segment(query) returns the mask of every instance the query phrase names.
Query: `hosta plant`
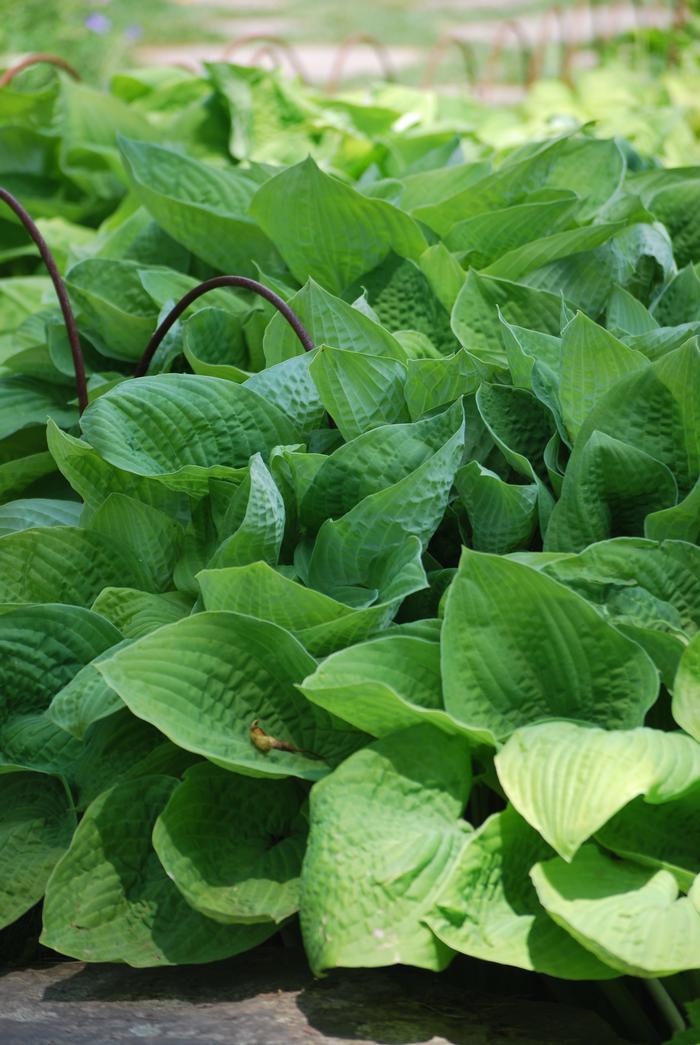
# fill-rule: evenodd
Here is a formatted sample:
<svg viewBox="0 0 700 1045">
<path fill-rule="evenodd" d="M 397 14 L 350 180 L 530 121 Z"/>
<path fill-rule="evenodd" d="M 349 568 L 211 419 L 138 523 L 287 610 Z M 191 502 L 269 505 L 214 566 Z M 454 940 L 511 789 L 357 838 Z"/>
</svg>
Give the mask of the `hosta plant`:
<svg viewBox="0 0 700 1045">
<path fill-rule="evenodd" d="M 141 966 L 210 961 L 254 948 L 297 918 L 313 971 L 404 963 L 441 971 L 459 954 L 570 981 L 645 980 L 664 1020 L 680 1030 L 679 1005 L 700 994 L 700 764 L 700 243 L 688 216 L 700 198 L 698 171 L 656 167 L 622 143 L 578 132 L 477 159 L 456 114 L 449 129 L 401 128 L 392 109 L 327 102 L 324 126 L 308 99 L 267 139 L 262 116 L 277 112 L 265 77 L 212 66 L 206 88 L 178 73 L 124 76 L 118 90 L 147 106 L 157 94 L 169 116 L 110 140 L 78 187 L 64 161 L 53 187 L 18 176 L 6 186 L 40 216 L 51 199 L 70 226 L 67 247 L 44 217 L 45 238 L 63 274 L 78 345 L 23 248 L 3 254 L 0 398 L 0 924 L 9 925 L 43 899 L 43 943 L 65 955 Z M 65 84 L 41 102 L 26 91 L 14 117 L 29 132 Z M 212 90 L 227 136 L 215 158 L 192 143 L 212 142 Z M 197 130 L 177 149 L 169 136 L 180 119 Z M 298 157 L 315 125 L 315 157 Z"/>
</svg>

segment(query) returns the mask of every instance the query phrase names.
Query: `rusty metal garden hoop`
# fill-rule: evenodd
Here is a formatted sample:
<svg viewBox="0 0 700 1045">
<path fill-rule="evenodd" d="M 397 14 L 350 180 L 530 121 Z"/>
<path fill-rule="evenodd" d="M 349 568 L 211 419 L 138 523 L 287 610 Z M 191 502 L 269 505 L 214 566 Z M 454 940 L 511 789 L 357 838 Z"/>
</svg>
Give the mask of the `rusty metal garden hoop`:
<svg viewBox="0 0 700 1045">
<path fill-rule="evenodd" d="M 255 58 L 263 53 L 274 54 L 277 59 L 279 55 L 284 55 L 291 69 L 298 78 L 304 83 L 308 83 L 308 78 L 302 62 L 293 46 L 281 37 L 262 33 L 251 33 L 235 38 L 224 49 L 222 53 L 222 61 L 231 61 L 235 53 L 244 47 L 256 44 L 263 45 L 255 51 L 250 63 L 255 65 Z M 278 67 L 282 64 L 278 59 Z"/>
<path fill-rule="evenodd" d="M 349 54 L 358 46 L 363 45 L 372 50 L 376 57 L 384 80 L 390 82 L 394 82 L 396 78 L 394 70 L 385 47 L 380 40 L 368 33 L 358 33 L 345 38 L 338 47 L 326 86 L 326 92 L 331 95 L 335 94 L 340 84 Z"/>
<path fill-rule="evenodd" d="M 59 56 L 46 53 L 35 53 L 18 62 L 6 70 L 0 78 L 0 88 L 7 86 L 19 74 L 28 68 L 40 64 L 49 64 L 65 72 L 75 80 L 80 81 L 81 77 L 77 70 L 66 60 Z"/>
<path fill-rule="evenodd" d="M 493 85 L 495 74 L 504 53 L 508 36 L 512 37 L 515 41 L 517 49 L 521 56 L 521 82 L 522 86 L 527 86 L 531 56 L 531 44 L 518 20 L 508 20 L 501 23 L 485 63 L 481 86 L 487 89 Z"/>
<path fill-rule="evenodd" d="M 425 88 L 434 87 L 437 72 L 448 53 L 453 49 L 458 51 L 462 60 L 468 85 L 473 88 L 478 83 L 478 65 L 474 49 L 470 42 L 452 34 L 447 34 L 440 38 L 429 51 L 421 84 Z"/>
</svg>

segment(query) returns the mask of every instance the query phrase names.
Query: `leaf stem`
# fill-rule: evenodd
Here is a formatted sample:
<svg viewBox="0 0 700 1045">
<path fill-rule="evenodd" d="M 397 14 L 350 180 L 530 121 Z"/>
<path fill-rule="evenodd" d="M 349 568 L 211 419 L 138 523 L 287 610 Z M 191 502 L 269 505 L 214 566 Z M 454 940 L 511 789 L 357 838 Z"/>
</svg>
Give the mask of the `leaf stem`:
<svg viewBox="0 0 700 1045">
<path fill-rule="evenodd" d="M 134 373 L 135 378 L 146 374 L 155 353 L 167 333 L 188 307 L 201 296 L 212 290 L 224 287 L 236 287 L 252 291 L 272 303 L 288 322 L 306 351 L 314 349 L 314 344 L 310 335 L 294 312 L 281 297 L 263 284 L 256 280 L 241 276 L 231 275 L 222 275 L 207 280 L 194 287 L 180 299 L 154 332 Z"/>
<path fill-rule="evenodd" d="M 659 979 L 651 978 L 644 981 L 649 994 L 655 1005 L 666 1021 L 670 1030 L 675 1033 L 686 1029 L 686 1023 L 669 993 Z"/>
<path fill-rule="evenodd" d="M 81 77 L 77 70 L 64 59 L 62 57 L 46 53 L 35 53 L 24 59 L 7 69 L 0 79 L 0 88 L 7 86 L 17 75 L 26 69 L 37 64 L 50 64 L 63 70 L 75 80 L 80 81 Z"/>
<path fill-rule="evenodd" d="M 658 1032 L 639 1002 L 625 982 L 624 978 L 605 981 L 599 981 L 596 985 L 597 989 L 610 1005 L 616 1019 L 624 1029 L 624 1033 L 629 1034 L 631 1040 L 641 1043 L 652 1043 L 658 1041 Z"/>
<path fill-rule="evenodd" d="M 7 190 L 0 186 L 0 200 L 4 201 L 19 219 L 38 249 L 51 278 L 62 313 L 72 355 L 79 411 L 82 414 L 88 404 L 88 396 L 84 362 L 79 335 L 66 288 L 55 260 L 47 244 L 33 219 L 17 199 Z"/>
</svg>

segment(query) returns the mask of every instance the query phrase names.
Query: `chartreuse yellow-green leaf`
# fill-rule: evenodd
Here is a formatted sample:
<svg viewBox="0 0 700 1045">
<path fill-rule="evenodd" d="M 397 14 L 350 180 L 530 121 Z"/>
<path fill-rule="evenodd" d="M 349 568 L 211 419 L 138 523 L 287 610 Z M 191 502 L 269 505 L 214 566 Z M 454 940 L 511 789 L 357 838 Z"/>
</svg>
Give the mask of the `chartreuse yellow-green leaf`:
<svg viewBox="0 0 700 1045">
<path fill-rule="evenodd" d="M 439 644 L 416 636 L 397 635 L 379 636 L 369 641 L 340 650 L 324 660 L 299 688 L 310 701 L 373 736 L 382 737 L 413 725 L 429 724 L 449 734 L 471 737 L 477 742 L 487 739 L 476 731 L 472 733 L 444 711 L 442 700 Z"/>
<path fill-rule="evenodd" d="M 143 637 L 96 666 L 106 680 L 134 714 L 153 724 L 175 743 L 230 770 L 257 776 L 319 778 L 363 742 L 364 736 L 309 703 L 295 688 L 315 667 L 315 662 L 291 634 L 275 624 L 245 615 L 224 611 L 197 613 Z M 303 754 L 279 750 L 262 752 L 251 742 L 250 729 L 256 719 L 265 733 L 307 753 Z"/>
<path fill-rule="evenodd" d="M 700 872 L 700 788 L 694 788 L 686 794 L 659 805 L 650 804 L 640 797 L 623 808 L 596 833 L 595 839 L 611 852 L 644 866 L 671 871 L 684 892 L 691 888 L 693 880 Z"/>
<path fill-rule="evenodd" d="M 233 955 L 257 945 L 274 931 L 274 924 L 221 926 L 192 909 L 165 872 L 153 848 L 151 837 L 156 820 L 178 783 L 171 777 L 153 775 L 118 783 L 95 799 L 87 810 L 66 853 L 54 869 L 47 888 L 42 939 L 45 945 L 72 957 L 89 961 L 120 961 L 136 967 L 205 962 Z"/>
<path fill-rule="evenodd" d="M 700 784 L 700 744 L 687 735 L 648 728 L 608 731 L 591 726 L 561 721 L 542 723 L 525 727 L 516 732 L 496 756 L 495 763 L 501 786 L 517 810 L 565 860 L 571 860 L 581 845 L 633 799 L 643 795 L 648 803 L 661 804 L 681 797 Z"/>
<path fill-rule="evenodd" d="M 615 972 L 590 954 L 552 921 L 541 905 L 529 877 L 530 870 L 537 862 L 553 855 L 550 846 L 510 807 L 489 818 L 466 842 L 425 921 L 441 940 L 457 951 L 479 959 L 515 966 L 567 979 L 599 979 L 615 976 Z"/>
<path fill-rule="evenodd" d="M 700 966 L 700 879 L 696 878 L 688 896 L 681 897 L 674 876 L 667 870 L 656 871 L 613 858 L 590 845 L 583 847 L 571 864 L 558 857 L 536 865 L 531 873 L 540 901 L 553 919 L 593 954 L 621 973 L 644 977 L 662 977 Z"/>
<path fill-rule="evenodd" d="M 469 744 L 461 737 L 448 737 L 430 726 L 420 725 L 395 733 L 358 751 L 312 789 L 310 801 L 310 836 L 303 866 L 300 917 L 306 951 L 315 972 L 334 967 L 374 967 L 400 963 L 438 970 L 448 965 L 452 952 L 422 923 L 443 887 L 471 828 L 460 818 L 471 786 Z"/>
<path fill-rule="evenodd" d="M 306 796 L 302 787 L 293 780 L 278 781 L 257 779 L 230 773 L 204 761 L 191 767 L 177 786 L 155 824 L 153 843 L 163 867 L 187 901 L 196 910 L 220 923 L 281 922 L 296 912 L 299 900 L 299 879 L 308 825 L 301 808 Z"/>
<path fill-rule="evenodd" d="M 674 682 L 672 707 L 673 717 L 680 726 L 700 743 L 700 634 L 696 634 L 687 647 L 679 663 L 677 675 Z"/>
</svg>

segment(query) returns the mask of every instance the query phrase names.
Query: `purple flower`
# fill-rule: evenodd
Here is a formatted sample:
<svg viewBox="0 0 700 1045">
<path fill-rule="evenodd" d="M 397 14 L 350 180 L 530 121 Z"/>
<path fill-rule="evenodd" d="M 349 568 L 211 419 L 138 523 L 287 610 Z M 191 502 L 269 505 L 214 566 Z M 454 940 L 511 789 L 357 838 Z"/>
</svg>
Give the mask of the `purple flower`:
<svg viewBox="0 0 700 1045">
<path fill-rule="evenodd" d="M 142 37 L 143 33 L 142 27 L 137 24 L 130 24 L 124 28 L 124 36 L 131 41 L 137 41 Z"/>
<path fill-rule="evenodd" d="M 86 28 L 95 33 L 101 35 L 109 32 L 112 27 L 112 20 L 103 14 L 98 12 L 92 12 L 85 20 L 84 24 Z"/>
</svg>

